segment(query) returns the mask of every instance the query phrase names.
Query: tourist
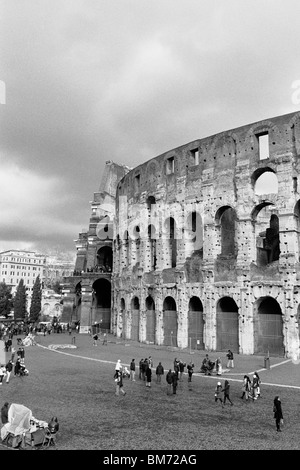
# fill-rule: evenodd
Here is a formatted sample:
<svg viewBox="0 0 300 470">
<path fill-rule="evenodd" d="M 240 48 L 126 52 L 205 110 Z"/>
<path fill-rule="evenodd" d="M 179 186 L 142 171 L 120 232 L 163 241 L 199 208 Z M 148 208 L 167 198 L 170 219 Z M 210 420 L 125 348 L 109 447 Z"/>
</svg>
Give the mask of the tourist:
<svg viewBox="0 0 300 470">
<path fill-rule="evenodd" d="M 256 399 L 260 397 L 260 385 L 261 381 L 259 376 L 257 372 L 254 372 L 253 379 L 253 383 L 254 395 L 254 399 Z"/>
<path fill-rule="evenodd" d="M 224 387 L 222 390 L 222 392 L 224 392 L 223 402 L 225 406 L 226 401 L 227 399 L 230 403 L 232 407 L 233 403 L 232 402 L 229 395 L 230 391 L 230 385 L 228 380 L 225 380 Z"/>
<path fill-rule="evenodd" d="M 130 373 L 131 381 L 135 381 L 135 369 L 136 371 L 135 359 L 132 359 L 131 363 L 130 364 Z"/>
<path fill-rule="evenodd" d="M 116 390 L 116 396 L 120 396 L 119 395 L 121 391 L 122 395 L 125 395 L 126 393 L 123 387 L 123 382 L 122 371 L 120 370 L 116 370 L 115 376 Z"/>
<path fill-rule="evenodd" d="M 194 364 L 191 360 L 190 362 L 187 366 L 188 376 L 188 382 L 192 382 L 192 377 L 194 370 Z"/>
<path fill-rule="evenodd" d="M 251 381 L 249 377 L 250 376 L 244 375 L 242 389 L 242 396 L 240 397 L 242 400 L 245 396 L 246 402 L 249 398 L 249 394 L 251 390 Z"/>
<path fill-rule="evenodd" d="M 144 359 L 142 358 L 139 362 L 139 379 L 142 380 L 142 376 L 143 368 Z"/>
<path fill-rule="evenodd" d="M 283 415 L 282 410 L 281 401 L 279 396 L 276 396 L 274 400 L 273 410 L 276 427 L 277 432 L 281 432 L 280 425 L 281 424 L 283 424 Z"/>
<path fill-rule="evenodd" d="M 122 369 L 121 361 L 122 360 L 118 359 L 115 367 L 115 371 L 121 371 Z"/>
<path fill-rule="evenodd" d="M 216 387 L 215 390 L 215 395 L 214 393 L 215 398 L 215 402 L 216 404 L 219 400 L 222 406 L 222 408 L 224 407 L 223 400 L 221 396 L 222 388 L 221 382 L 218 382 Z"/>
<path fill-rule="evenodd" d="M 171 394 L 172 386 L 172 381 L 173 383 L 172 376 L 172 371 L 170 368 L 167 374 L 166 374 L 167 390 L 167 395 L 170 395 Z"/>
<path fill-rule="evenodd" d="M 146 380 L 146 387 L 150 388 L 151 386 L 152 373 L 152 369 L 151 369 L 150 365 L 148 365 L 146 371 L 145 370 Z"/>
<path fill-rule="evenodd" d="M 160 384 L 161 382 L 161 376 L 164 375 L 164 369 L 160 361 L 158 365 L 156 368 L 156 374 L 157 378 L 156 382 Z"/>
<path fill-rule="evenodd" d="M 6 365 L 6 383 L 9 383 L 10 376 L 13 368 L 13 365 L 12 360 L 9 360 Z"/>
<path fill-rule="evenodd" d="M 226 356 L 227 356 L 228 361 L 227 364 L 227 368 L 234 368 L 234 357 L 232 351 L 229 349 Z"/>
<path fill-rule="evenodd" d="M 178 382 L 178 372 L 174 371 L 172 373 L 172 384 L 173 394 L 177 394 L 176 393 Z"/>
<path fill-rule="evenodd" d="M 181 381 L 183 380 L 184 368 L 186 367 L 186 363 L 180 360 L 179 363 L 179 380 Z"/>
<path fill-rule="evenodd" d="M 1 365 L 0 370 L 0 385 L 2 385 L 3 381 L 4 377 L 5 379 L 6 374 L 6 370 L 5 365 Z"/>
<path fill-rule="evenodd" d="M 97 332 L 96 334 L 93 335 L 93 346 L 97 346 L 98 336 Z"/>
<path fill-rule="evenodd" d="M 222 358 L 218 357 L 215 363 L 216 370 L 216 374 L 219 376 L 223 375 L 222 374 L 222 364 L 221 359 Z"/>
</svg>

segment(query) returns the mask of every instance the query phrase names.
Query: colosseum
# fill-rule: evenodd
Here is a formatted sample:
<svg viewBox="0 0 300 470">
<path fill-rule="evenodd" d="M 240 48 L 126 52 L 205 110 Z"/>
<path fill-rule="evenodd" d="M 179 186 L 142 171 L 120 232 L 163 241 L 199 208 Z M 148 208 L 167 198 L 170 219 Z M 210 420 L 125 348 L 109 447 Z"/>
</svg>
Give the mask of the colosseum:
<svg viewBox="0 0 300 470">
<path fill-rule="evenodd" d="M 300 168 L 300 113 L 291 113 L 251 124 L 196 140 L 162 154 L 132 169 L 107 162 L 105 183 L 92 202 L 92 214 L 88 231 L 80 235 L 77 241 L 77 258 L 74 276 L 65 279 L 64 292 L 64 312 L 80 321 L 82 333 L 97 323 L 105 324 L 116 336 L 141 342 L 175 347 L 214 351 L 231 350 L 236 353 L 292 357 L 300 357 L 300 191 L 298 184 Z M 102 265 L 105 257 L 110 268 L 99 273 L 97 266 Z"/>
</svg>

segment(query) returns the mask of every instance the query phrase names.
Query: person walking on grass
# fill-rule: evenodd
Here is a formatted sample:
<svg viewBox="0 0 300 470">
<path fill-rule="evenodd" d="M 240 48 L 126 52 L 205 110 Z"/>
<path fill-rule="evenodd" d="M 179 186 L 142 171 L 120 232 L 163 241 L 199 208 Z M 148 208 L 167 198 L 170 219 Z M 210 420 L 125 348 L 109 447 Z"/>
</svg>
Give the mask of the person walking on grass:
<svg viewBox="0 0 300 470">
<path fill-rule="evenodd" d="M 259 376 L 257 372 L 254 372 L 253 379 L 253 383 L 254 395 L 254 399 L 256 399 L 260 397 L 260 385 L 261 381 Z"/>
<path fill-rule="evenodd" d="M 152 372 L 151 366 L 148 363 L 148 366 L 145 372 L 146 378 L 146 387 L 151 388 Z"/>
<path fill-rule="evenodd" d="M 176 392 L 178 384 L 178 380 L 179 380 L 178 376 L 178 372 L 174 371 L 172 373 L 172 384 L 173 394 L 176 394 Z"/>
<path fill-rule="evenodd" d="M 163 374 L 164 376 L 164 369 L 160 361 L 158 365 L 156 368 L 156 376 L 157 378 L 156 382 L 160 384 L 161 382 L 161 378 Z"/>
<path fill-rule="evenodd" d="M 96 334 L 93 335 L 93 346 L 97 346 L 98 336 L 97 332 Z"/>
<path fill-rule="evenodd" d="M 283 424 L 283 415 L 282 410 L 281 401 L 279 396 L 276 396 L 274 400 L 273 409 L 274 417 L 276 425 L 276 431 L 281 433 L 280 424 Z"/>
<path fill-rule="evenodd" d="M 142 380 L 143 367 L 144 359 L 142 358 L 139 362 L 139 379 Z"/>
<path fill-rule="evenodd" d="M 227 399 L 230 403 L 232 407 L 233 404 L 230 398 L 230 385 L 228 380 L 225 380 L 224 387 L 222 390 L 222 392 L 224 392 L 223 402 L 225 406 L 226 401 Z"/>
<path fill-rule="evenodd" d="M 218 382 L 216 387 L 215 390 L 215 395 L 214 393 L 215 398 L 215 402 L 216 404 L 219 400 L 222 406 L 222 408 L 224 407 L 223 400 L 221 396 L 222 391 L 222 387 L 221 382 Z"/>
<path fill-rule="evenodd" d="M 192 377 L 194 370 L 194 364 L 191 360 L 190 362 L 187 366 L 188 376 L 188 382 L 192 382 Z"/>
<path fill-rule="evenodd" d="M 170 368 L 167 374 L 166 373 L 167 390 L 167 395 L 171 395 L 172 385 L 173 382 L 172 377 L 172 371 Z"/>
<path fill-rule="evenodd" d="M 131 363 L 130 364 L 130 373 L 131 381 L 135 381 L 135 369 L 136 371 L 135 359 L 132 359 Z"/>
<path fill-rule="evenodd" d="M 6 365 L 6 383 L 9 383 L 10 376 L 13 368 L 13 364 L 11 360 L 9 360 Z"/>
<path fill-rule="evenodd" d="M 242 389 L 242 396 L 239 398 L 243 399 L 245 396 L 246 401 L 248 401 L 250 392 L 251 390 L 251 381 L 249 377 L 250 376 L 244 375 Z"/>
<path fill-rule="evenodd" d="M 120 370 L 116 370 L 115 374 L 116 392 L 115 391 L 116 396 L 118 396 L 120 395 L 120 391 L 123 396 L 127 394 L 126 393 L 123 387 L 123 376 L 121 368 Z"/>
</svg>

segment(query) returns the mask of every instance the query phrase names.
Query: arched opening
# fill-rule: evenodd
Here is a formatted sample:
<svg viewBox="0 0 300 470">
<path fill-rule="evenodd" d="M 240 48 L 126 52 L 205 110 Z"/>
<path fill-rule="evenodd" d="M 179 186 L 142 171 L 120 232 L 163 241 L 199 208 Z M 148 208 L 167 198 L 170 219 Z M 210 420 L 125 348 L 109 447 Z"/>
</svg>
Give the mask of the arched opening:
<svg viewBox="0 0 300 470">
<path fill-rule="evenodd" d="M 153 299 L 151 296 L 147 296 L 145 304 L 146 304 L 146 342 L 154 344 L 155 342 L 156 319 L 155 304 Z"/>
<path fill-rule="evenodd" d="M 75 303 L 73 312 L 71 314 L 70 322 L 80 321 L 81 317 L 81 307 L 82 297 L 81 282 L 80 282 L 76 284 L 75 289 Z"/>
<path fill-rule="evenodd" d="M 140 315 L 140 306 L 138 297 L 134 297 L 131 301 L 131 319 L 132 317 L 131 326 L 131 339 L 135 341 L 139 341 L 139 335 Z"/>
<path fill-rule="evenodd" d="M 252 175 L 251 179 L 253 188 L 256 195 L 278 193 L 278 181 L 276 173 L 270 168 L 266 167 L 267 168 L 260 168 L 255 171 Z"/>
<path fill-rule="evenodd" d="M 164 345 L 170 346 L 177 347 L 177 333 L 178 327 L 177 310 L 176 303 L 173 297 L 169 296 L 165 298 L 163 305 L 163 313 L 164 335 Z"/>
<path fill-rule="evenodd" d="M 184 232 L 186 251 L 186 256 L 191 256 L 194 252 L 198 252 L 202 259 L 203 257 L 203 227 L 201 215 L 198 212 L 194 211 L 189 213 L 186 220 L 186 224 Z"/>
<path fill-rule="evenodd" d="M 273 297 L 268 296 L 258 299 L 254 306 L 254 353 L 260 355 L 268 354 L 272 356 L 284 356 L 284 350 L 283 325 L 282 312 L 279 304 Z"/>
<path fill-rule="evenodd" d="M 203 333 L 204 329 L 203 310 L 203 306 L 201 301 L 198 297 L 194 296 L 189 300 L 188 323 L 188 328 L 189 348 L 194 349 L 203 350 L 204 348 Z"/>
<path fill-rule="evenodd" d="M 239 331 L 238 308 L 233 298 L 227 296 L 220 299 L 217 304 L 217 347 L 217 351 L 227 351 L 229 348 L 232 352 L 239 353 Z"/>
<path fill-rule="evenodd" d="M 93 290 L 93 294 L 92 311 L 93 322 L 99 324 L 101 329 L 110 330 L 111 316 L 111 283 L 106 279 L 102 278 L 95 281 L 92 286 Z"/>
<path fill-rule="evenodd" d="M 234 209 L 229 206 L 223 206 L 217 210 L 215 219 L 217 228 L 219 228 L 220 232 L 220 238 L 221 250 L 220 255 L 221 257 L 230 258 L 236 257 L 236 242 L 235 238 L 236 230 L 236 213 Z"/>
<path fill-rule="evenodd" d="M 147 207 L 147 208 L 150 212 L 154 211 L 155 208 L 152 207 L 156 204 L 156 200 L 154 196 L 148 196 L 146 203 Z"/>
<path fill-rule="evenodd" d="M 256 247 L 256 260 L 257 266 L 266 266 L 266 265 L 279 260 L 280 252 L 279 220 L 275 206 L 271 203 L 266 202 L 259 205 L 253 210 L 252 215 L 255 225 Z"/>
<path fill-rule="evenodd" d="M 102 246 L 97 252 L 97 264 L 98 272 L 111 272 L 112 270 L 113 256 L 112 252 L 112 248 L 109 246 Z"/>
<path fill-rule="evenodd" d="M 294 208 L 294 228 L 296 232 L 296 243 L 295 252 L 298 260 L 300 260 L 300 200 L 298 200 Z"/>
<path fill-rule="evenodd" d="M 121 337 L 125 339 L 126 337 L 126 307 L 124 298 L 121 298 L 120 303 L 120 308 L 121 330 Z"/>
</svg>

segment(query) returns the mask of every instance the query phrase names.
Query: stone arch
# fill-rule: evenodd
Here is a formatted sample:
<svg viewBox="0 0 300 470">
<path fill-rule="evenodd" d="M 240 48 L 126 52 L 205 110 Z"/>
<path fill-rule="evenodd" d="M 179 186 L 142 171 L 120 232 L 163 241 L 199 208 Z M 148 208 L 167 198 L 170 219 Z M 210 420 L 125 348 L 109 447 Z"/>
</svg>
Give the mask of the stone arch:
<svg viewBox="0 0 300 470">
<path fill-rule="evenodd" d="M 97 251 L 97 269 L 101 272 L 111 272 L 112 270 L 113 260 L 113 256 L 112 247 L 110 246 L 101 246 Z"/>
<path fill-rule="evenodd" d="M 253 210 L 251 214 L 254 226 L 256 245 L 256 262 L 257 266 L 265 266 L 275 261 L 279 261 L 280 251 L 279 220 L 276 206 L 272 203 L 266 201 L 256 206 Z"/>
<path fill-rule="evenodd" d="M 283 318 L 281 308 L 277 300 L 270 296 L 267 296 L 257 299 L 253 307 L 254 311 L 254 354 L 262 355 L 269 354 L 272 356 L 284 356 Z"/>
<path fill-rule="evenodd" d="M 233 352 L 239 353 L 239 324 L 238 307 L 236 303 L 232 297 L 226 296 L 219 299 L 217 304 L 216 315 L 216 327 L 217 333 L 216 337 L 217 341 L 216 347 L 217 351 L 225 351 L 229 349 Z"/>
<path fill-rule="evenodd" d="M 94 294 L 92 304 L 92 312 L 93 322 L 100 323 L 100 329 L 110 329 L 111 317 L 111 283 L 108 279 L 104 278 L 99 278 L 94 282 L 92 286 Z"/>
<path fill-rule="evenodd" d="M 178 327 L 177 308 L 175 299 L 171 296 L 167 296 L 164 300 L 163 305 L 163 313 L 164 341 L 164 345 L 170 346 L 177 347 L 177 335 Z"/>
<path fill-rule="evenodd" d="M 263 167 L 255 170 L 251 177 L 251 181 L 253 190 L 256 195 L 273 193 L 278 194 L 278 180 L 276 172 L 270 167 Z"/>
<path fill-rule="evenodd" d="M 237 253 L 236 244 L 236 221 L 237 217 L 235 209 L 228 205 L 219 208 L 216 213 L 215 218 L 216 226 L 219 230 L 220 242 L 221 247 L 220 254 L 223 257 L 236 257 Z"/>
<path fill-rule="evenodd" d="M 201 252 L 201 256 L 203 257 L 203 243 L 204 229 L 201 214 L 196 210 L 192 210 L 194 211 L 189 211 L 186 215 L 184 234 L 186 251 L 186 256 L 190 256 L 196 251 Z"/>
<path fill-rule="evenodd" d="M 146 342 L 155 344 L 156 318 L 155 303 L 153 298 L 150 296 L 148 296 L 145 301 L 146 313 Z"/>
<path fill-rule="evenodd" d="M 149 254 L 150 260 L 149 258 L 150 263 L 150 267 L 149 265 L 150 271 L 151 271 L 155 270 L 157 265 L 157 248 L 156 244 L 157 234 L 155 227 L 152 223 L 151 225 L 148 226 L 148 230 L 147 234 L 148 234 Z"/>
<path fill-rule="evenodd" d="M 204 345 L 203 334 L 204 328 L 203 309 L 203 305 L 199 297 L 194 296 L 189 299 L 188 314 L 188 332 L 189 346 L 191 349 L 204 350 Z"/>
<path fill-rule="evenodd" d="M 131 339 L 135 341 L 139 341 L 140 319 L 140 305 L 139 298 L 136 296 L 132 298 L 131 303 Z"/>
</svg>

